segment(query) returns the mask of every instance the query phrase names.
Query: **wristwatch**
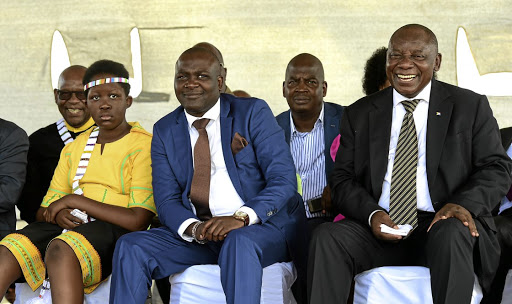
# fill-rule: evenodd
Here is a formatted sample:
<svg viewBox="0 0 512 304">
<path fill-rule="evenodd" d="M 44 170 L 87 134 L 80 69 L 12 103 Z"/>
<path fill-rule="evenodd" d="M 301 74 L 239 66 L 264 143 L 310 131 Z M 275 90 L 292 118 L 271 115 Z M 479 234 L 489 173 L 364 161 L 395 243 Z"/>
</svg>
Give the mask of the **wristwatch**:
<svg viewBox="0 0 512 304">
<path fill-rule="evenodd" d="M 249 216 L 246 212 L 238 210 L 233 214 L 233 216 L 234 218 L 243 222 L 245 227 L 249 225 Z"/>
</svg>

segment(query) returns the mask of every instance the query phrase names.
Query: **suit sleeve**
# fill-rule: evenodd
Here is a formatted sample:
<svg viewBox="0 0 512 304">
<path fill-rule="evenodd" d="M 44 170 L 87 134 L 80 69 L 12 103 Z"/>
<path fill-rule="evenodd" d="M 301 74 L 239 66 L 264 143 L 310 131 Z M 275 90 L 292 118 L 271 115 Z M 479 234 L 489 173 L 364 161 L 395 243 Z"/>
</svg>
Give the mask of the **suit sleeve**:
<svg viewBox="0 0 512 304">
<path fill-rule="evenodd" d="M 252 141 L 250 144 L 254 150 L 259 167 L 265 181 L 265 186 L 256 196 L 251 198 L 246 202 L 245 206 L 252 208 L 256 213 L 262 222 L 264 223 L 272 216 L 284 208 L 297 191 L 297 182 L 293 160 L 290 151 L 289 146 L 286 144 L 283 131 L 276 121 L 270 109 L 266 103 L 260 100 L 255 105 L 250 115 L 249 126 L 250 137 Z"/>
<path fill-rule="evenodd" d="M 0 213 L 12 211 L 21 193 L 25 180 L 26 174 L 27 156 L 29 145 L 28 137 L 24 130 L 18 127 L 7 134 L 0 143 Z"/>
<path fill-rule="evenodd" d="M 185 190 L 179 184 L 176 174 L 169 161 L 170 157 L 166 154 L 171 152 L 166 150 L 164 143 L 165 137 L 161 134 L 157 124 L 155 124 L 151 146 L 152 174 L 154 197 L 159 219 L 162 224 L 177 233 L 180 226 L 186 220 L 191 218 L 198 219 L 191 209 L 184 207 L 190 203 L 183 200 Z"/>
<path fill-rule="evenodd" d="M 473 216 L 490 215 L 493 208 L 499 203 L 501 199 L 507 192 L 512 182 L 510 174 L 512 167 L 512 163 L 502 146 L 498 126 L 488 102 L 486 96 L 481 96 L 475 114 L 472 135 L 471 150 L 472 172 L 465 183 L 447 200 L 447 202 L 459 204 L 471 212 Z"/>
<path fill-rule="evenodd" d="M 358 118 L 351 117 L 350 108 L 345 108 L 341 121 L 340 130 L 340 145 L 337 153 L 333 171 L 330 182 L 332 193 L 332 202 L 341 212 L 344 216 L 356 219 L 366 224 L 371 213 L 376 210 L 385 210 L 379 206 L 377 202 L 363 186 L 359 181 L 356 175 L 354 164 L 357 151 L 355 146 L 356 138 L 356 131 L 353 125 L 353 120 Z"/>
</svg>

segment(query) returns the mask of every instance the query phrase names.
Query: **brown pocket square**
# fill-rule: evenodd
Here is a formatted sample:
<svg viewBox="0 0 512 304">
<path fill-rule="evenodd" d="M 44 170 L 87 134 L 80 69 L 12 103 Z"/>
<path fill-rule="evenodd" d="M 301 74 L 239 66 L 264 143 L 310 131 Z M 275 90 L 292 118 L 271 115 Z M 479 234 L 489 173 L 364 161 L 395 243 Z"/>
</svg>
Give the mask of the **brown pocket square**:
<svg viewBox="0 0 512 304">
<path fill-rule="evenodd" d="M 234 156 L 249 144 L 245 138 L 241 136 L 238 132 L 236 132 L 232 141 L 231 146 L 232 152 Z"/>
</svg>

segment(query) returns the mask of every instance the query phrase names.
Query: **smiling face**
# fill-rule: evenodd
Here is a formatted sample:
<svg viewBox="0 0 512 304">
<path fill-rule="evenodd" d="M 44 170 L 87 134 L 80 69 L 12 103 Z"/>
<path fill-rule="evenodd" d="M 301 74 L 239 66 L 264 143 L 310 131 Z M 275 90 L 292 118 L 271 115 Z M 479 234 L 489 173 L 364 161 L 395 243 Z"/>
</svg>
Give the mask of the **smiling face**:
<svg viewBox="0 0 512 304">
<path fill-rule="evenodd" d="M 283 86 L 283 95 L 286 99 L 292 113 L 307 113 L 319 115 L 323 103 L 323 99 L 326 95 L 327 89 L 327 84 L 324 80 L 324 73 L 322 64 L 317 58 L 309 54 L 300 54 L 292 59 L 288 65 Z"/>
<path fill-rule="evenodd" d="M 86 71 L 85 67 L 77 66 L 72 66 L 63 71 L 59 77 L 58 88 L 54 90 L 55 101 L 62 116 L 70 126 L 78 128 L 85 124 L 90 119 L 90 114 L 86 105 L 86 100 L 81 96 L 80 92 L 83 92 L 83 88 L 82 79 Z"/>
<path fill-rule="evenodd" d="M 220 72 L 220 66 L 217 58 L 207 50 L 199 48 L 193 48 L 186 51 L 181 55 L 176 64 L 174 85 L 175 93 L 177 98 L 188 114 L 198 117 L 202 117 L 206 112 L 214 106 L 219 98 L 223 82 Z"/>
<path fill-rule="evenodd" d="M 100 132 L 106 130 L 115 132 L 118 129 L 123 131 L 127 123 L 125 117 L 126 109 L 130 107 L 132 103 L 132 96 L 127 96 L 122 86 L 118 83 L 108 83 L 92 87 L 88 90 L 87 101 L 87 106 L 93 119 L 100 128 Z M 116 77 L 115 75 L 107 74 L 98 74 L 93 77 L 94 80 L 112 77 Z"/>
<path fill-rule="evenodd" d="M 437 42 L 434 35 L 427 29 L 419 25 L 408 25 L 401 28 L 394 33 L 390 40 L 387 55 L 386 71 L 387 77 L 394 89 L 402 95 L 409 98 L 415 98 L 431 80 L 435 71 L 439 70 L 441 62 L 441 55 L 437 51 Z"/>
</svg>

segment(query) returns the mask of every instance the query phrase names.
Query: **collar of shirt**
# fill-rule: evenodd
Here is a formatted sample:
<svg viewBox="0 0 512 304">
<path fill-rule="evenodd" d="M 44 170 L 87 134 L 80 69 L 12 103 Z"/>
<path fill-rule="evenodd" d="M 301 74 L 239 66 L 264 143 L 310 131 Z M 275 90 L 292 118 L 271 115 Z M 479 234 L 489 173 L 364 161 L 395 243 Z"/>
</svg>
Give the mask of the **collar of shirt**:
<svg viewBox="0 0 512 304">
<path fill-rule="evenodd" d="M 320 124 L 320 125 L 323 124 L 324 116 L 324 103 L 322 103 L 322 108 L 318 118 L 312 131 L 311 132 Z M 297 133 L 305 133 L 297 131 L 295 126 L 294 123 L 291 111 L 290 112 L 290 124 L 292 137 L 293 135 L 297 135 Z"/>
<path fill-rule="evenodd" d="M 399 93 L 394 89 L 393 90 L 393 107 L 395 107 L 403 101 L 406 100 L 419 99 L 427 102 L 428 104 L 430 99 L 431 87 L 432 81 L 431 81 L 424 87 L 422 91 L 414 97 L 412 98 L 408 98 L 404 96 Z"/>
<path fill-rule="evenodd" d="M 210 119 L 210 122 L 207 124 L 210 125 L 220 117 L 220 98 L 219 98 L 214 106 L 207 111 L 202 117 L 196 117 L 189 114 L 185 111 L 184 112 L 188 123 L 189 129 L 195 128 L 192 125 L 194 121 L 204 118 Z"/>
</svg>

